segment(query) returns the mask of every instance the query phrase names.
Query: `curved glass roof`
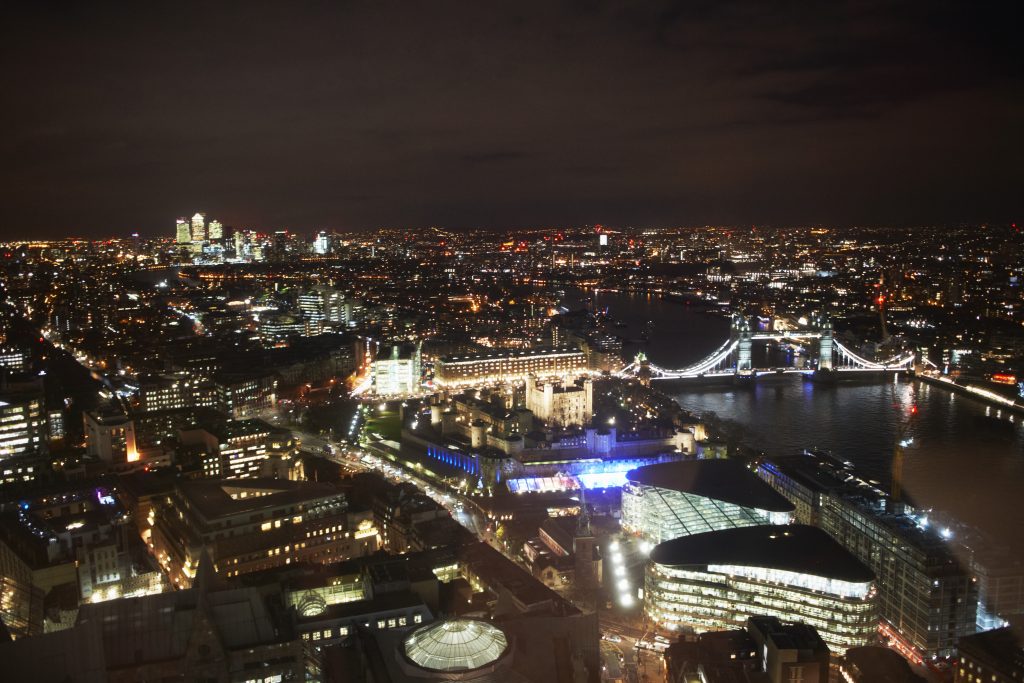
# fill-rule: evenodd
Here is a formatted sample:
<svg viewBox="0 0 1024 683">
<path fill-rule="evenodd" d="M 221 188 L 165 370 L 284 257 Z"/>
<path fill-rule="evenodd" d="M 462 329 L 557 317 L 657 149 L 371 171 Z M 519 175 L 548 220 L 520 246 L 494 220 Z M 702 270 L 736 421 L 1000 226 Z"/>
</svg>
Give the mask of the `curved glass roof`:
<svg viewBox="0 0 1024 683">
<path fill-rule="evenodd" d="M 722 501 L 744 507 L 774 512 L 792 512 L 796 509 L 792 503 L 738 461 L 725 459 L 677 461 L 648 465 L 629 471 L 626 476 L 632 483 L 691 494 Z"/>
<path fill-rule="evenodd" d="M 486 622 L 472 619 L 452 619 L 433 623 L 416 630 L 405 639 L 404 648 L 407 657 L 422 668 L 438 671 L 456 671 L 474 669 L 491 664 L 502 656 L 508 645 L 505 635 L 500 629 Z"/>
</svg>

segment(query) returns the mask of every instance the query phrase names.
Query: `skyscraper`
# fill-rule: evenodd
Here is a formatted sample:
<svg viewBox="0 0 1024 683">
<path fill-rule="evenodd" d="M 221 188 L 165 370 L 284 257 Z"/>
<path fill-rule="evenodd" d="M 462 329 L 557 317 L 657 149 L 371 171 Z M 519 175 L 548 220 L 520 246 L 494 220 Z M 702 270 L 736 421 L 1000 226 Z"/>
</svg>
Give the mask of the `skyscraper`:
<svg viewBox="0 0 1024 683">
<path fill-rule="evenodd" d="M 326 255 L 330 250 L 330 239 L 325 231 L 320 231 L 315 238 L 313 246 L 314 252 L 318 255 Z"/>
<path fill-rule="evenodd" d="M 182 217 L 177 219 L 176 224 L 176 242 L 179 244 L 186 244 L 192 241 L 192 237 L 191 228 L 189 222 L 186 218 Z"/>
<path fill-rule="evenodd" d="M 213 219 L 208 224 L 207 238 L 212 241 L 223 239 L 223 226 L 220 221 Z"/>
<path fill-rule="evenodd" d="M 197 212 L 191 219 L 191 237 L 193 242 L 201 242 L 207 239 L 205 219 L 205 214 L 201 212 Z"/>
</svg>

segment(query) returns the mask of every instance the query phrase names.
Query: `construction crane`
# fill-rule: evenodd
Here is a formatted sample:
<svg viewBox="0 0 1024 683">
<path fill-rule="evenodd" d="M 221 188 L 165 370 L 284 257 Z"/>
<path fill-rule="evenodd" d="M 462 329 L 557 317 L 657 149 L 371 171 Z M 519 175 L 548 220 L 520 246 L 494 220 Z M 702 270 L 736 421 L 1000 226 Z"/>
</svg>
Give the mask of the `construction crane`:
<svg viewBox="0 0 1024 683">
<path fill-rule="evenodd" d="M 884 305 L 886 301 L 886 296 L 884 290 L 884 274 L 880 276 L 876 287 L 879 291 L 878 295 L 875 300 L 878 307 L 882 337 L 882 343 L 885 344 L 889 339 L 889 335 L 886 322 Z"/>
<path fill-rule="evenodd" d="M 907 415 L 900 420 L 892 467 L 891 500 L 895 503 L 902 501 L 902 485 L 904 454 L 905 448 L 911 445 L 914 437 L 908 435 L 918 411 L 917 405 L 913 404 Z"/>
</svg>

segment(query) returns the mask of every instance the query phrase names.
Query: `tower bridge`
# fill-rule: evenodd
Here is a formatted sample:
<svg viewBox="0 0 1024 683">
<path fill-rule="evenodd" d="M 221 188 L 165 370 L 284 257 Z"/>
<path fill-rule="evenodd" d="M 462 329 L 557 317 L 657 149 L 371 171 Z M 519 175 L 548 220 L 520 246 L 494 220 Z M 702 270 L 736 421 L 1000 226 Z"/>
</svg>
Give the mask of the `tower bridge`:
<svg viewBox="0 0 1024 683">
<path fill-rule="evenodd" d="M 819 327 L 766 333 L 754 333 L 746 317 L 734 315 L 729 338 L 722 345 L 706 357 L 688 366 L 679 368 L 664 368 L 651 363 L 640 353 L 632 363 L 619 372 L 619 376 L 640 375 L 648 376 L 651 380 L 708 377 L 725 377 L 750 378 L 770 374 L 812 374 L 816 372 L 842 374 L 864 372 L 892 372 L 911 371 L 914 367 L 917 355 L 911 350 L 882 361 L 871 361 L 860 356 L 834 339 L 831 323 L 826 320 Z M 788 341 L 805 342 L 816 340 L 818 353 L 810 367 L 754 367 L 752 350 L 754 341 Z"/>
</svg>

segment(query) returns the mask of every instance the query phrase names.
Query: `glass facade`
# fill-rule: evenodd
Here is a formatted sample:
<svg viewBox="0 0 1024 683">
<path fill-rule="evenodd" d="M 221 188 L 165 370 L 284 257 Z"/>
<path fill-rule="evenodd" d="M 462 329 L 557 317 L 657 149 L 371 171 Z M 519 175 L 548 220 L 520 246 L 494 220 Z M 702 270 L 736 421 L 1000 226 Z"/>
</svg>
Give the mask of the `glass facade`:
<svg viewBox="0 0 1024 683">
<path fill-rule="evenodd" d="M 454 619 L 435 623 L 414 631 L 405 641 L 405 655 L 422 668 L 435 671 L 459 671 L 475 669 L 495 662 L 504 654 L 508 646 L 505 634 L 498 628 L 486 622 L 470 619 Z"/>
<path fill-rule="evenodd" d="M 663 629 L 671 631 L 687 626 L 699 631 L 743 628 L 750 616 L 773 616 L 785 621 L 802 622 L 814 627 L 833 652 L 839 655 L 849 648 L 867 644 L 875 635 L 878 623 L 873 582 L 856 583 L 769 568 L 728 565 L 705 565 L 671 566 L 650 562 L 647 568 L 645 586 L 645 610 L 649 619 Z"/>
<path fill-rule="evenodd" d="M 934 656 L 954 656 L 957 640 L 975 631 L 978 599 L 977 581 L 933 533 L 920 528 L 908 516 L 883 513 L 867 504 L 853 499 L 825 496 L 821 502 L 820 526 L 876 573 L 880 588 L 878 604 L 884 633 L 895 639 L 908 656 L 917 659 Z"/>
<path fill-rule="evenodd" d="M 624 531 L 638 535 L 656 544 L 669 540 L 695 534 L 726 529 L 768 524 L 788 524 L 793 520 L 790 512 L 772 512 L 746 507 L 699 495 L 629 482 L 622 488 L 622 527 Z"/>
</svg>

